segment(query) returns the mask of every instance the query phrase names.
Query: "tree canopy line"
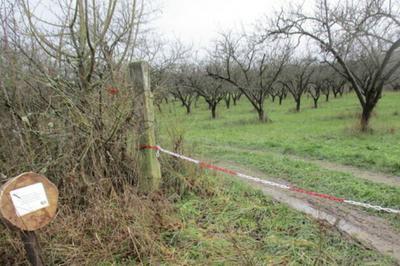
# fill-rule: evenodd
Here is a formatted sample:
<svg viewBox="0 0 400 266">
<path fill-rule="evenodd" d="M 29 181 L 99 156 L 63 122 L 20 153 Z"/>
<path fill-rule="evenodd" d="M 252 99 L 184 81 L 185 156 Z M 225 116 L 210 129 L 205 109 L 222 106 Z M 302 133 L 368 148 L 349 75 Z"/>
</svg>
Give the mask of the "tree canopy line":
<svg viewBox="0 0 400 266">
<path fill-rule="evenodd" d="M 70 175 L 85 177 L 118 175 L 132 176 L 128 161 L 132 157 L 126 144 L 132 141 L 130 134 L 136 125 L 135 102 L 127 72 L 128 63 L 137 60 L 147 60 L 152 66 L 151 76 L 156 105 L 160 108 L 163 101 L 167 102 L 172 98 L 179 100 L 189 114 L 200 97 L 207 102 L 213 119 L 217 116 L 217 106 L 223 103 L 229 108 L 240 99 L 247 99 L 256 111 L 260 122 L 269 121 L 265 106 L 268 97 L 281 103 L 287 97 L 293 97 L 295 110 L 300 111 L 303 97 L 307 94 L 312 98 L 316 109 L 321 98 L 327 101 L 348 91 L 356 94 L 361 108 L 360 128 L 366 131 L 372 113 L 381 98 L 384 88 L 399 89 L 400 48 L 400 4 L 398 0 L 370 0 L 338 1 L 316 0 L 311 10 L 296 5 L 257 22 L 254 29 L 246 32 L 233 30 L 224 32 L 200 56 L 191 48 L 178 41 L 164 41 L 150 25 L 157 13 L 150 1 L 138 0 L 57 1 L 57 5 L 48 10 L 43 3 L 41 11 L 47 11 L 45 18 L 37 9 L 38 3 L 26 0 L 3 0 L 0 5 L 0 34 L 1 40 L 0 61 L 0 105 L 2 126 L 0 130 L 1 137 L 0 160 L 7 174 L 14 172 L 13 167 L 33 166 L 39 171 L 63 175 L 66 168 Z M 120 165 L 114 162 L 127 162 Z"/>
</svg>

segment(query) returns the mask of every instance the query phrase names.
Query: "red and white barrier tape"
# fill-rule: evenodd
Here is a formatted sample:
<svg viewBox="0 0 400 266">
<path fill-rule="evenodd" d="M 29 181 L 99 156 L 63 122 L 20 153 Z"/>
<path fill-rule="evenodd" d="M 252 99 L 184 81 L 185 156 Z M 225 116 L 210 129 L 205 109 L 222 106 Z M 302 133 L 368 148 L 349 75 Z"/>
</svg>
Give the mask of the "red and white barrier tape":
<svg viewBox="0 0 400 266">
<path fill-rule="evenodd" d="M 231 175 L 236 176 L 252 181 L 266 185 L 292 191 L 299 193 L 306 194 L 315 197 L 322 198 L 337 202 L 350 204 L 351 205 L 360 206 L 365 208 L 374 209 L 379 211 L 383 211 L 391 213 L 395 213 L 400 214 L 400 210 L 383 207 L 366 203 L 348 200 L 330 195 L 307 190 L 293 186 L 278 183 L 243 174 L 235 171 L 214 165 L 203 162 L 180 154 L 167 150 L 159 146 L 140 145 L 140 149 L 146 149 L 155 150 L 157 153 L 162 152 L 179 159 L 185 160 L 198 165 L 202 168 L 205 168 L 225 173 Z"/>
</svg>

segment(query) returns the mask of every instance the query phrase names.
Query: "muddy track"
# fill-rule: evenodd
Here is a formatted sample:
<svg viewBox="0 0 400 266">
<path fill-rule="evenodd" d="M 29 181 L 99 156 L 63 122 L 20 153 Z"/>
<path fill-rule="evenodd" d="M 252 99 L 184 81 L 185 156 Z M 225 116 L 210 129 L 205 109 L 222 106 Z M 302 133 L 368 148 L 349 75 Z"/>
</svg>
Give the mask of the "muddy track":
<svg viewBox="0 0 400 266">
<path fill-rule="evenodd" d="M 256 154 L 269 154 L 277 156 L 281 156 L 287 158 L 291 160 L 304 162 L 308 163 L 313 164 L 321 168 L 333 171 L 344 173 L 348 173 L 352 174 L 355 178 L 364 179 L 376 183 L 380 183 L 398 187 L 400 187 L 400 177 L 384 173 L 367 170 L 352 166 L 321 160 L 308 158 L 304 158 L 299 156 L 288 154 L 283 154 L 278 152 L 270 151 L 265 151 L 257 149 L 250 149 L 242 148 L 231 146 L 219 146 L 225 149 L 237 152 L 243 151 L 244 152 L 248 152 Z"/>
<path fill-rule="evenodd" d="M 322 199 L 318 199 L 307 195 L 300 194 L 285 190 L 278 189 L 237 177 L 233 177 L 244 181 L 257 189 L 261 189 L 263 193 L 282 203 L 286 204 L 290 207 L 313 217 L 314 218 L 328 223 L 347 235 L 356 240 L 366 247 L 374 249 L 383 254 L 393 257 L 399 266 L 400 264 L 400 233 L 397 231 L 383 219 L 369 214 L 359 209 L 353 207 Z M 266 174 L 254 169 L 250 170 L 234 162 L 220 161 L 216 161 L 217 165 L 224 167 L 257 177 L 266 178 Z M 267 176 L 269 180 L 288 184 L 289 183 Z"/>
</svg>

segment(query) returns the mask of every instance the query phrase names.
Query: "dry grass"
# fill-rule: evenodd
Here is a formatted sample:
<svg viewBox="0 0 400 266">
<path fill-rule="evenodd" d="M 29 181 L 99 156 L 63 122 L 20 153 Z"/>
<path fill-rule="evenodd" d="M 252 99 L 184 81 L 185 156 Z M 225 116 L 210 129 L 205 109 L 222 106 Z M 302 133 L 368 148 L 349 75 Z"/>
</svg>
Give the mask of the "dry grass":
<svg viewBox="0 0 400 266">
<path fill-rule="evenodd" d="M 106 263 L 117 262 L 125 263 L 129 261 L 141 264 L 157 264 L 161 258 L 165 261 L 169 256 L 169 250 L 160 239 L 160 234 L 169 230 L 177 230 L 181 225 L 180 221 L 175 217 L 170 203 L 162 193 L 158 192 L 148 196 L 139 196 L 131 185 L 124 186 L 123 190 L 116 192 L 109 179 L 103 179 L 86 188 L 85 194 L 80 194 L 80 190 L 75 188 L 68 188 L 61 192 L 62 198 L 56 219 L 48 226 L 38 232 L 45 260 L 50 265 L 91 265 L 102 262 Z M 6 265 L 26 264 L 23 247 L 16 233 L 1 226 L 2 236 L 0 240 L 0 265 Z"/>
<path fill-rule="evenodd" d="M 163 235 L 173 234 L 181 229 L 183 224 L 173 204 L 181 199 L 186 193 L 193 193 L 207 197 L 213 195 L 213 187 L 205 183 L 207 179 L 198 178 L 200 170 L 170 158 L 163 158 L 163 182 L 160 190 L 149 195 L 143 195 L 137 192 L 134 186 L 123 177 L 102 178 L 88 184 L 82 183 L 80 179 L 69 176 L 64 177 L 60 183 L 60 199 L 58 212 L 55 220 L 49 225 L 37 232 L 42 249 L 45 262 L 50 265 L 83 265 L 106 264 L 138 264 L 142 265 L 166 263 L 178 264 L 180 259 L 174 247 L 162 239 Z M 4 223 L 0 223 L 0 265 L 22 265 L 27 264 L 23 247 L 17 232 L 10 229 Z"/>
</svg>

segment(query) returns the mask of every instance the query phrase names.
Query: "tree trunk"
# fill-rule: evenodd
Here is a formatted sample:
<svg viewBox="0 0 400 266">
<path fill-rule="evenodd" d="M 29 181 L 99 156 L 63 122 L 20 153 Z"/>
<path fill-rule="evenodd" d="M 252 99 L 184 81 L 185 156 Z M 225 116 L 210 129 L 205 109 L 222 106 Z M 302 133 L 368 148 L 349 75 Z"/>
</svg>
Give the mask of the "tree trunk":
<svg viewBox="0 0 400 266">
<path fill-rule="evenodd" d="M 279 105 L 282 105 L 283 100 L 284 96 L 285 95 L 280 95 L 279 98 Z"/>
<path fill-rule="evenodd" d="M 216 117 L 216 110 L 217 104 L 213 104 L 211 108 L 212 118 L 215 119 Z"/>
<path fill-rule="evenodd" d="M 318 107 L 318 101 L 319 99 L 317 98 L 313 98 L 314 104 L 314 108 L 317 109 Z"/>
<path fill-rule="evenodd" d="M 237 101 L 236 97 L 231 98 L 233 99 L 233 105 L 236 106 L 237 105 Z"/>
<path fill-rule="evenodd" d="M 329 102 L 329 93 L 325 95 L 326 97 L 325 98 L 326 102 Z"/>
<path fill-rule="evenodd" d="M 275 102 L 275 99 L 276 95 L 272 95 L 271 98 L 272 96 L 272 102 Z"/>
<path fill-rule="evenodd" d="M 344 93 L 344 87 L 340 89 L 339 92 L 340 97 L 342 97 Z"/>
<path fill-rule="evenodd" d="M 230 98 L 231 100 L 230 96 L 226 98 L 225 97 L 226 108 L 229 109 L 230 107 Z"/>
<path fill-rule="evenodd" d="M 370 120 L 373 108 L 374 107 L 367 104 L 363 109 L 360 122 L 361 130 L 362 132 L 366 132 L 368 130 L 369 126 L 369 120 Z"/>
<path fill-rule="evenodd" d="M 296 102 L 296 112 L 300 112 L 301 101 L 300 98 L 295 100 Z"/>
<path fill-rule="evenodd" d="M 265 122 L 266 120 L 265 113 L 263 109 L 262 108 L 260 109 L 256 109 L 258 114 L 259 121 L 261 122 Z"/>
<path fill-rule="evenodd" d="M 191 105 L 189 104 L 185 104 L 187 114 L 190 114 L 191 112 Z"/>
</svg>

